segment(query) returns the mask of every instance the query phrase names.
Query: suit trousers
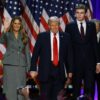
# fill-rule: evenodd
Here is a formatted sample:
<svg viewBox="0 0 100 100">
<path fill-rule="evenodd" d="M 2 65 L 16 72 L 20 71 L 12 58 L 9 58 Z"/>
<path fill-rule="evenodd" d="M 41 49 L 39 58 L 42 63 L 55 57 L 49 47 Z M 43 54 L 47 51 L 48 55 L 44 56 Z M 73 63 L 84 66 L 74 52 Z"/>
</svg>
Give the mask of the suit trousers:
<svg viewBox="0 0 100 100">
<path fill-rule="evenodd" d="M 61 75 L 59 73 L 60 69 L 59 71 L 59 66 L 55 66 L 57 67 L 53 66 L 53 64 L 51 64 L 51 71 L 50 69 L 51 73 L 48 79 L 48 81 L 44 82 L 40 82 L 40 93 L 41 97 L 40 95 L 40 100 L 57 100 L 57 96 L 60 91 L 60 90 L 64 88 L 64 81 L 61 80 L 59 75 Z"/>
<path fill-rule="evenodd" d="M 94 92 L 94 88 L 95 80 L 94 82 L 95 72 L 93 70 L 89 70 L 88 68 L 85 67 L 85 69 L 83 65 L 83 68 L 81 65 L 80 69 L 82 70 L 76 70 L 78 71 L 74 72 L 73 81 L 74 95 L 75 98 L 81 95 L 81 91 L 82 81 L 83 79 L 84 93 L 84 94 L 88 95 L 93 98 L 94 98 L 94 94 L 93 96 Z"/>
<path fill-rule="evenodd" d="M 97 87 L 98 99 L 99 100 L 100 100 L 100 73 L 98 74 L 96 74 L 96 79 Z"/>
</svg>

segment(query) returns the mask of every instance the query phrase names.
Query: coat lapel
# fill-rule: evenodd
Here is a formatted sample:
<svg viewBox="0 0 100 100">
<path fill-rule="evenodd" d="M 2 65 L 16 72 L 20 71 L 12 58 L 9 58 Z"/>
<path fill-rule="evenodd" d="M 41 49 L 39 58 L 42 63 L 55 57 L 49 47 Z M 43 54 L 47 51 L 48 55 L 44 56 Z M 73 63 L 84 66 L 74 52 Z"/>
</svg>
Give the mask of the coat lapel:
<svg viewBox="0 0 100 100">
<path fill-rule="evenodd" d="M 75 26 L 75 30 L 77 31 L 74 32 L 78 34 L 76 34 L 77 36 L 78 38 L 79 36 L 80 40 L 82 39 L 81 34 L 78 27 L 77 22 L 76 22 L 74 26 Z M 86 22 L 86 34 L 84 36 L 84 40 L 85 40 L 87 33 L 87 28 L 88 26 Z"/>
<path fill-rule="evenodd" d="M 81 35 L 76 21 L 75 26 L 75 27 L 77 31 L 78 35 L 82 36 Z"/>
<path fill-rule="evenodd" d="M 49 58 L 50 60 L 51 58 L 51 41 L 50 32 L 47 32 L 47 37 L 46 35 L 47 39 L 46 37 L 47 40 L 46 41 L 47 43 L 46 44 L 48 49 L 46 50 L 48 50 Z"/>
<path fill-rule="evenodd" d="M 61 54 L 63 46 L 62 43 L 63 45 L 63 40 L 64 36 L 63 33 L 59 32 L 59 59 L 60 61 L 61 57 L 62 52 Z"/>
<path fill-rule="evenodd" d="M 90 34 L 90 29 L 89 31 L 90 27 L 89 29 L 90 25 L 87 21 L 86 23 L 86 34 L 87 36 L 89 32 Z"/>
</svg>

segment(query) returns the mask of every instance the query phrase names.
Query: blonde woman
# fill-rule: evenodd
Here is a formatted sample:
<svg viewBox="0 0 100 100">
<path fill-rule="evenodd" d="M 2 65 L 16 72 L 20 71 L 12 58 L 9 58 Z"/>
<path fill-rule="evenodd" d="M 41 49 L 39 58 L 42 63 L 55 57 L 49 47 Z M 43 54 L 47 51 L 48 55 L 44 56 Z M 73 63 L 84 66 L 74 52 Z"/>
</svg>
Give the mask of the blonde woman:
<svg viewBox="0 0 100 100">
<path fill-rule="evenodd" d="M 14 17 L 11 21 L 9 28 L 7 28 L 7 32 L 2 33 L 2 35 L 0 39 L 0 43 L 5 44 L 6 46 L 6 52 L 3 59 L 3 68 L 4 72 L 3 79 L 3 92 L 6 94 L 7 100 L 17 100 L 18 97 L 18 100 L 24 100 L 22 96 L 17 95 L 17 88 L 21 86 L 24 86 L 26 82 L 26 73 L 28 70 L 30 66 L 30 55 L 28 42 L 28 38 L 27 34 L 23 31 L 22 20 L 20 17 L 16 16 L 17 17 Z"/>
</svg>

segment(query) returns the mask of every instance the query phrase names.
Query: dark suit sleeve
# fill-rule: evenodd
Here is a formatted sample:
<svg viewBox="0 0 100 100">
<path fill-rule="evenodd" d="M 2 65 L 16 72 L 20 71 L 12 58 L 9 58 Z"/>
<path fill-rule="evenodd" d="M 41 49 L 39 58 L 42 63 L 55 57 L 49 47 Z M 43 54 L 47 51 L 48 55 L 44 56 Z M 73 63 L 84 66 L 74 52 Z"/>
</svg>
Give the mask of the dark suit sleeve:
<svg viewBox="0 0 100 100">
<path fill-rule="evenodd" d="M 100 59 L 99 54 L 97 41 L 96 31 L 96 27 L 94 23 L 93 22 L 91 26 L 92 32 L 92 40 L 94 48 L 96 59 L 96 63 L 100 63 Z"/>
<path fill-rule="evenodd" d="M 70 33 L 71 28 L 70 30 L 70 24 L 67 24 L 65 30 L 66 33 Z"/>
<path fill-rule="evenodd" d="M 67 72 L 70 73 L 68 72 L 73 72 L 73 65 L 74 67 L 73 60 L 73 50 L 72 45 L 71 34 L 70 29 L 71 31 L 70 26 L 72 24 L 67 24 L 65 30 L 66 35 L 67 33 L 68 41 L 68 51 L 66 64 L 67 68 Z"/>
<path fill-rule="evenodd" d="M 67 72 L 70 73 L 68 72 L 73 72 L 73 53 L 72 44 L 70 36 L 70 34 L 66 33 L 67 35 L 67 56 L 66 54 L 67 58 L 66 56 L 67 59 L 66 64 Z"/>
<path fill-rule="evenodd" d="M 0 43 L 3 44 L 7 43 L 7 33 L 2 33 L 1 37 L 0 38 Z"/>
<path fill-rule="evenodd" d="M 39 34 L 36 41 L 32 55 L 31 62 L 30 72 L 31 71 L 37 71 L 37 62 L 40 55 L 41 42 L 41 34 Z"/>
</svg>

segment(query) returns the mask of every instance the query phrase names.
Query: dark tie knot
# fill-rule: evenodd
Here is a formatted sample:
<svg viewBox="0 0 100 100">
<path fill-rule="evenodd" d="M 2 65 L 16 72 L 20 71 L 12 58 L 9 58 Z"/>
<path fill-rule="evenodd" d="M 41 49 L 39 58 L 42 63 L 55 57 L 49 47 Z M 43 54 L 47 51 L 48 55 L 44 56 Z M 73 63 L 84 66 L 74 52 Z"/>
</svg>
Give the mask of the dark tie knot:
<svg viewBox="0 0 100 100">
<path fill-rule="evenodd" d="M 82 25 L 80 26 L 83 31 L 84 29 L 82 21 L 80 24 Z"/>
<path fill-rule="evenodd" d="M 80 24 L 83 25 L 82 21 Z"/>
</svg>

